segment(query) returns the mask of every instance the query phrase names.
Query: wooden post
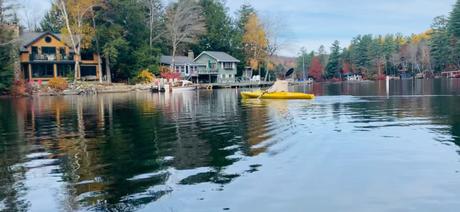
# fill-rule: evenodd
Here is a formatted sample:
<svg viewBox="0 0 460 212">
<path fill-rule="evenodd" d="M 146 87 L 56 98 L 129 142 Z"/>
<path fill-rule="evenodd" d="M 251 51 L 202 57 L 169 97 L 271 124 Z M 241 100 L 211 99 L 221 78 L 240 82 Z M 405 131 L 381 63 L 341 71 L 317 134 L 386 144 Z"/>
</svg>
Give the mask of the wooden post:
<svg viewBox="0 0 460 212">
<path fill-rule="evenodd" d="M 57 64 L 53 64 L 53 68 L 54 78 L 57 78 L 58 74 L 57 73 Z"/>
<path fill-rule="evenodd" d="M 33 80 L 32 73 L 32 66 L 29 62 L 28 67 L 28 73 L 29 81 L 32 81 Z"/>
</svg>

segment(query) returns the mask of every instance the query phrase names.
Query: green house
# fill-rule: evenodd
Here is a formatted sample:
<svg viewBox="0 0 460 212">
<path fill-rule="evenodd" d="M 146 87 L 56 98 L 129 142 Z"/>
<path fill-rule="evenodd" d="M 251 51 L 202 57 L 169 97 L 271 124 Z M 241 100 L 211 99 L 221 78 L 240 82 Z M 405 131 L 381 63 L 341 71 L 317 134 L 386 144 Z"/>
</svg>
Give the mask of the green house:
<svg viewBox="0 0 460 212">
<path fill-rule="evenodd" d="M 205 51 L 195 58 L 194 62 L 198 67 L 198 77 L 197 81 L 200 82 L 225 83 L 234 83 L 236 80 L 237 68 L 237 64 L 241 61 L 224 52 L 209 51 Z"/>
</svg>

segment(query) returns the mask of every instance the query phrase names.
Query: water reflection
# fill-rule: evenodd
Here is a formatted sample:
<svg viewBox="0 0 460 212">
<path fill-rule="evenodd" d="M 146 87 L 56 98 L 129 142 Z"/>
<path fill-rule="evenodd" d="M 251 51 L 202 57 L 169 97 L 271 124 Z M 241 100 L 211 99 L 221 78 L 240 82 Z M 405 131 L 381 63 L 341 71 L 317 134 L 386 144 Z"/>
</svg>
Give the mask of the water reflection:
<svg viewBox="0 0 460 212">
<path fill-rule="evenodd" d="M 16 211 L 37 210 L 55 211 L 88 210 L 131 211 L 145 208 L 155 210 L 157 202 L 179 200 L 183 192 L 199 188 L 200 192 L 223 191 L 235 181 L 256 183 L 250 176 L 269 168 L 277 161 L 293 161 L 301 160 L 308 164 L 307 158 L 315 155 L 308 145 L 336 145 L 338 141 L 349 142 L 348 149 L 358 148 L 360 144 L 354 142 L 366 139 L 370 142 L 434 141 L 451 146 L 455 152 L 460 144 L 460 109 L 457 105 L 459 98 L 455 95 L 460 89 L 460 84 L 455 81 L 445 84 L 438 82 L 415 81 L 407 83 L 393 83 L 391 91 L 392 97 L 387 99 L 384 83 L 348 84 L 318 84 L 298 89 L 325 95 L 343 94 L 343 96 L 323 96 L 313 101 L 295 101 L 241 100 L 237 90 L 204 91 L 167 94 L 134 93 L 85 97 L 52 97 L 12 99 L 0 99 L 0 209 Z M 180 211 L 192 205 L 204 200 L 197 195 L 189 198 L 186 206 L 175 208 Z M 262 176 L 279 181 L 277 172 L 265 172 Z M 297 167 L 297 174 L 305 174 L 302 167 Z M 290 162 L 286 162 L 282 166 L 296 168 Z M 282 179 L 279 184 L 287 183 L 288 179 Z M 248 195 L 259 193 L 255 190 Z M 211 205 L 219 205 L 220 200 Z"/>
</svg>

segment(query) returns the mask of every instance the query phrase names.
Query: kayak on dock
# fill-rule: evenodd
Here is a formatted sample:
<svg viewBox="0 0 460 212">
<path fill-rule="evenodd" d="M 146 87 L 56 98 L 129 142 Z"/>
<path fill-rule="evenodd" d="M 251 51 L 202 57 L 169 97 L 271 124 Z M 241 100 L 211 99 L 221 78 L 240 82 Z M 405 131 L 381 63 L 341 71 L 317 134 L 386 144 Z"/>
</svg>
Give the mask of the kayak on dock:
<svg viewBox="0 0 460 212">
<path fill-rule="evenodd" d="M 241 92 L 242 99 L 243 98 L 247 98 L 245 99 L 252 98 L 271 99 L 314 99 L 316 95 L 294 92 L 279 92 L 265 93 L 262 91 L 257 91 L 253 92 Z"/>
</svg>

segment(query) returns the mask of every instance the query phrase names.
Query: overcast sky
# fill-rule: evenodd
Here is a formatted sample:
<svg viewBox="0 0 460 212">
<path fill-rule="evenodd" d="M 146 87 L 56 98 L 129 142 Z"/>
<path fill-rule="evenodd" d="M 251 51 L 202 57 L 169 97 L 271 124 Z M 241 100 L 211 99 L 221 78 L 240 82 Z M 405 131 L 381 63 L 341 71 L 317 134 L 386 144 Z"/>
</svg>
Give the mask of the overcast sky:
<svg viewBox="0 0 460 212">
<path fill-rule="evenodd" d="M 408 35 L 425 31 L 430 27 L 433 18 L 440 15 L 448 15 L 456 0 L 226 0 L 232 16 L 245 1 L 251 3 L 259 12 L 263 16 L 267 16 L 276 17 L 284 23 L 282 36 L 285 41 L 284 48 L 280 51 L 280 55 L 295 56 L 301 47 L 305 47 L 309 50 L 317 50 L 322 43 L 327 47 L 335 40 L 339 40 L 343 46 L 348 45 L 351 38 L 359 34 L 380 34 L 395 33 L 399 32 Z M 33 12 L 40 16 L 48 8 L 51 0 L 20 0 L 18 1 L 33 2 Z"/>
</svg>

